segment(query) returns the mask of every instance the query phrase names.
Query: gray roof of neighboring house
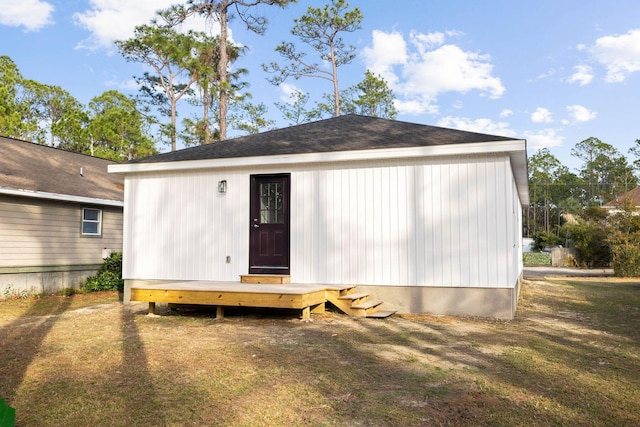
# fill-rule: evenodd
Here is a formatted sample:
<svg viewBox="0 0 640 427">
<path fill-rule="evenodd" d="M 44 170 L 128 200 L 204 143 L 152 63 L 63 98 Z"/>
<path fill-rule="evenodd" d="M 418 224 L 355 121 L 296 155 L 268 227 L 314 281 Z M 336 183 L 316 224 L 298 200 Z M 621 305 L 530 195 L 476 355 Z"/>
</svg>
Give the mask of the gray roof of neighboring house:
<svg viewBox="0 0 640 427">
<path fill-rule="evenodd" d="M 116 162 L 66 151 L 38 144 L 0 136 L 0 193 L 5 193 L 9 190 L 15 190 L 24 191 L 24 196 L 31 196 L 34 192 L 83 198 L 109 200 L 123 202 L 124 178 L 120 175 L 107 173 L 107 166 Z"/>
<path fill-rule="evenodd" d="M 128 163 L 149 163 L 196 160 L 278 155 L 348 151 L 474 143 L 505 141 L 512 141 L 516 139 L 405 122 L 357 115 L 346 115 L 315 122 L 279 129 L 233 139 L 157 155 L 141 159 L 132 160 Z"/>
</svg>

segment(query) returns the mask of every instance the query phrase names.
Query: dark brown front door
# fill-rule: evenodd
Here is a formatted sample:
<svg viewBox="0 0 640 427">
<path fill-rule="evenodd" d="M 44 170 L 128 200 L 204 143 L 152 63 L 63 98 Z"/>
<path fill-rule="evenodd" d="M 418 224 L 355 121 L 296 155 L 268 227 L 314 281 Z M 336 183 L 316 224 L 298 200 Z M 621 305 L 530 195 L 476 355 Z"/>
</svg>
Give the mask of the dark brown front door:
<svg viewBox="0 0 640 427">
<path fill-rule="evenodd" d="M 250 245 L 249 274 L 290 274 L 290 237 L 289 206 L 290 174 L 280 174 L 276 175 L 252 175 L 250 190 Z"/>
</svg>

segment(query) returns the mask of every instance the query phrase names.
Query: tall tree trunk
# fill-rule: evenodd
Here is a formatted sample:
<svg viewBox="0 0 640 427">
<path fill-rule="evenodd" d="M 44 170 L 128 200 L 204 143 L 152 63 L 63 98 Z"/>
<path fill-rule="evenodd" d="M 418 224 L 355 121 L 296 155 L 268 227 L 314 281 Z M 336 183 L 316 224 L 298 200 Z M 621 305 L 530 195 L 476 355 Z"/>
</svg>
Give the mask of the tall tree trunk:
<svg viewBox="0 0 640 427">
<path fill-rule="evenodd" d="M 340 116 L 340 107 L 339 90 L 337 68 L 334 46 L 331 43 L 331 59 L 333 76 L 334 96 L 334 116 L 336 117 Z"/>
<path fill-rule="evenodd" d="M 176 151 L 177 148 L 176 143 L 176 130 L 177 102 L 174 97 L 171 100 L 171 127 L 170 131 L 171 147 L 171 152 Z"/>
<path fill-rule="evenodd" d="M 207 95 L 205 99 L 203 115 L 203 123 L 204 129 L 203 127 L 204 135 L 204 144 L 209 144 L 211 141 L 209 122 L 209 107 L 210 95 Z"/>
<path fill-rule="evenodd" d="M 205 81 L 202 89 L 203 91 L 203 120 L 204 144 L 207 144 L 211 142 L 210 130 L 209 123 L 209 108 L 211 100 L 211 94 L 208 81 Z"/>
<path fill-rule="evenodd" d="M 228 0 L 222 0 L 220 4 L 220 23 L 221 27 L 220 40 L 220 51 L 219 76 L 220 81 L 219 104 L 219 122 L 220 140 L 227 140 L 227 121 L 228 87 L 228 75 L 227 71 L 228 65 L 227 39 L 228 33 Z"/>
</svg>

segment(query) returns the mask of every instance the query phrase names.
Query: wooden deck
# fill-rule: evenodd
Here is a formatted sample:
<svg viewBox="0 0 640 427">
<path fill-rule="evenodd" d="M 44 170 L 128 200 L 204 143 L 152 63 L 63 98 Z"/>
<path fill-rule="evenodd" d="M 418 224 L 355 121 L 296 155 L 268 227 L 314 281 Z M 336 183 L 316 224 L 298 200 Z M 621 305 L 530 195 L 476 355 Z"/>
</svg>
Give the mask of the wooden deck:
<svg viewBox="0 0 640 427">
<path fill-rule="evenodd" d="M 373 316 L 382 302 L 363 304 L 365 296 L 354 293 L 355 286 L 341 286 L 321 284 L 294 284 L 290 283 L 280 284 L 250 283 L 206 281 L 185 281 L 160 284 L 132 285 L 131 290 L 131 301 L 149 302 L 149 314 L 155 313 L 155 303 L 211 305 L 217 307 L 217 317 L 224 317 L 224 307 L 249 307 L 280 308 L 301 310 L 302 319 L 309 319 L 311 313 L 321 314 L 325 312 L 326 302 L 330 302 L 347 314 L 362 317 Z M 350 295 L 359 297 L 351 299 Z M 386 317 L 379 315 L 375 317 Z"/>
<path fill-rule="evenodd" d="M 323 285 L 283 284 L 253 284 L 234 282 L 222 282 L 195 281 L 191 282 L 179 282 L 157 285 L 134 285 L 131 289 L 131 300 L 149 302 L 149 311 L 153 314 L 156 303 L 193 304 L 218 306 L 218 317 L 223 315 L 222 307 L 229 306 L 262 307 L 296 309 L 302 310 L 302 319 L 308 319 L 311 313 L 324 313 L 325 308 L 327 287 Z"/>
</svg>

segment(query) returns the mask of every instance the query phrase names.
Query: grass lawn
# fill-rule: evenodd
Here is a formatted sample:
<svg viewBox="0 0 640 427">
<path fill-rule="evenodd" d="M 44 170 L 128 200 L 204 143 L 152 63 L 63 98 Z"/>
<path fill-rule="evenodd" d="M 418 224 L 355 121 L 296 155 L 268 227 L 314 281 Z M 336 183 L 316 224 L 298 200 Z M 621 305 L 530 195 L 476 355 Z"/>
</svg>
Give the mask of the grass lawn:
<svg viewBox="0 0 640 427">
<path fill-rule="evenodd" d="M 227 319 L 216 322 L 213 311 L 160 311 L 160 316 L 146 316 L 146 304 L 121 305 L 115 292 L 0 301 L 0 398 L 16 409 L 18 426 L 124 426 L 147 425 L 172 426 L 275 426 L 302 425 L 329 426 L 640 426 L 640 281 L 528 281 L 523 284 L 517 317 L 512 321 L 415 315 L 395 316 L 386 320 L 356 319 L 334 312 L 313 316 L 313 322 L 304 323 L 295 318 L 296 312 L 246 310 L 227 313 Z"/>
</svg>

